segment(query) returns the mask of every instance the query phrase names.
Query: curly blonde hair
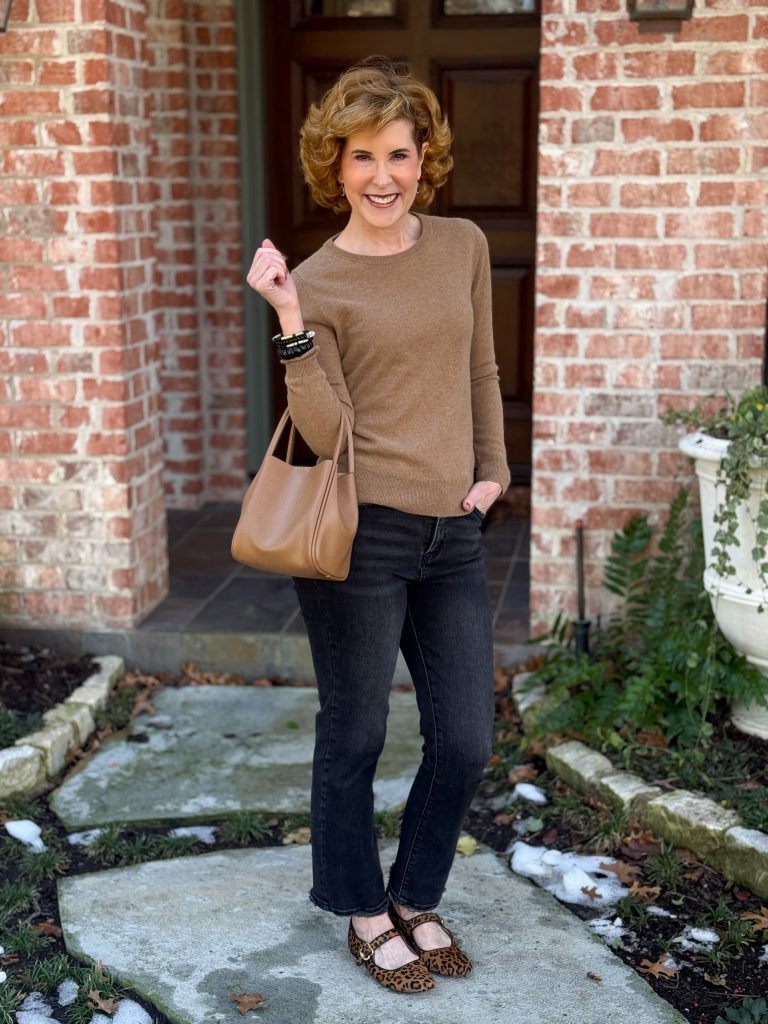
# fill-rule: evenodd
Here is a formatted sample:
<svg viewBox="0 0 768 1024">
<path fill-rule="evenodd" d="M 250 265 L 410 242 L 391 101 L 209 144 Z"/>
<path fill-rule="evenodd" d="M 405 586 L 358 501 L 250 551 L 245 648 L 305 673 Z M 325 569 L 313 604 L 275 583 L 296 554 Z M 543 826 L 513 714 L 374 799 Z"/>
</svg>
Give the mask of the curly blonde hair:
<svg viewBox="0 0 768 1024">
<path fill-rule="evenodd" d="M 449 152 L 452 134 L 447 118 L 442 115 L 437 98 L 432 90 L 412 77 L 407 67 L 384 56 L 373 55 L 357 63 L 345 71 L 317 104 L 312 104 L 300 131 L 300 158 L 305 179 L 313 198 L 320 205 L 339 213 L 351 210 L 348 200 L 341 195 L 337 177 L 345 142 L 353 133 L 363 130 L 379 130 L 401 117 L 411 122 L 415 144 L 420 154 L 422 142 L 428 143 L 422 166 L 420 186 L 413 205 L 424 207 L 431 203 L 436 190 L 444 184 L 453 165 L 453 159 Z"/>
</svg>

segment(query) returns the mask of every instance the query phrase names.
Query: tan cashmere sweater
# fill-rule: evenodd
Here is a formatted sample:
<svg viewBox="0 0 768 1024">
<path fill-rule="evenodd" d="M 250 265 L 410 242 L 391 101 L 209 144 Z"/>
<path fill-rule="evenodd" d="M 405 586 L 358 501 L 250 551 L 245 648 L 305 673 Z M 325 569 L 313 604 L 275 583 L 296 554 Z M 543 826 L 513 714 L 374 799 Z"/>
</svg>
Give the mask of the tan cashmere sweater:
<svg viewBox="0 0 768 1024">
<path fill-rule="evenodd" d="M 332 457 L 343 406 L 352 420 L 357 496 L 360 503 L 375 503 L 422 515 L 451 516 L 467 514 L 461 503 L 475 479 L 497 481 L 505 491 L 511 480 L 504 445 L 502 402 L 493 345 L 489 251 L 485 235 L 471 220 L 416 214 L 423 228 L 418 239 L 409 249 L 392 255 L 360 255 L 341 250 L 331 238 L 293 271 L 305 328 L 315 330 L 314 348 L 300 357 L 284 361 L 289 412 L 300 433 L 319 458 Z M 348 469 L 345 455 L 339 469 Z"/>
</svg>

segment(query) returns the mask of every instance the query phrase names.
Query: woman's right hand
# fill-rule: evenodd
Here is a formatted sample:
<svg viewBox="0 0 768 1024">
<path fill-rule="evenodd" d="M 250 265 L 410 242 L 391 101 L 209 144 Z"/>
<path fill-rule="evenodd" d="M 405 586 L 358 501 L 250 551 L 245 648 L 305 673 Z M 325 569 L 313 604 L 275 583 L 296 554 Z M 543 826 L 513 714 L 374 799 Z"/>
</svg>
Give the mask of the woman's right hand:
<svg viewBox="0 0 768 1024">
<path fill-rule="evenodd" d="M 258 249 L 246 278 L 248 284 L 268 301 L 278 313 L 291 311 L 298 308 L 299 304 L 297 291 L 283 255 L 267 237 Z"/>
</svg>

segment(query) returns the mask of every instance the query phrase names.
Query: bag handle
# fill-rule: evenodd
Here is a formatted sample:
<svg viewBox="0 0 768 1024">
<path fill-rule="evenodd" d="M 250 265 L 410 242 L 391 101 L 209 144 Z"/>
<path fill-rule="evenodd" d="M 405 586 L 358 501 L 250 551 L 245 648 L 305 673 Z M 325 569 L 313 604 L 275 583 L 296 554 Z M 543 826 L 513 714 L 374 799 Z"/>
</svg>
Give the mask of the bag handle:
<svg viewBox="0 0 768 1024">
<path fill-rule="evenodd" d="M 354 453 L 350 420 L 345 410 L 342 409 L 341 418 L 332 461 L 335 467 L 338 462 L 343 434 L 346 428 L 348 451 L 348 467 L 350 473 L 354 473 Z M 281 435 L 290 416 L 287 406 L 276 428 L 265 454 L 265 458 L 273 454 Z M 291 431 L 290 431 L 286 461 L 290 464 L 292 459 L 295 433 L 295 424 L 291 420 Z"/>
</svg>

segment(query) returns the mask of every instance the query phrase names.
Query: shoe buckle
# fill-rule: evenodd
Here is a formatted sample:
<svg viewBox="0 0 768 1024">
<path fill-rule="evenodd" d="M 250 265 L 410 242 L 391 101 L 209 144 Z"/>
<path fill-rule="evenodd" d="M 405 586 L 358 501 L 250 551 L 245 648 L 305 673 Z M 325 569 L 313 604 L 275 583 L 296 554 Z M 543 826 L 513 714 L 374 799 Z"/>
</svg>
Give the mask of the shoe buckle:
<svg viewBox="0 0 768 1024">
<path fill-rule="evenodd" d="M 371 946 L 370 942 L 362 942 L 359 948 L 359 955 L 361 961 L 367 961 L 371 959 L 375 951 Z M 367 947 L 367 955 L 364 951 L 365 947 Z"/>
</svg>

